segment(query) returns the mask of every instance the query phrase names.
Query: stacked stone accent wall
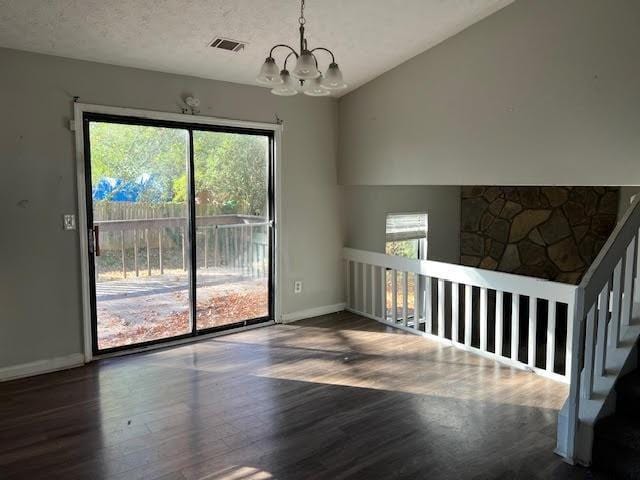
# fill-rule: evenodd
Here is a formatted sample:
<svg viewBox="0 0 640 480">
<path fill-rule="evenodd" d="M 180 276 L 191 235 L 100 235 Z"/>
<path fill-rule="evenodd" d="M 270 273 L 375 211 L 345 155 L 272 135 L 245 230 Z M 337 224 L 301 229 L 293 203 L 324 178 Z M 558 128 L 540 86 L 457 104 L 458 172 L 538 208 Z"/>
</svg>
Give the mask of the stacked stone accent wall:
<svg viewBox="0 0 640 480">
<path fill-rule="evenodd" d="M 616 225 L 620 191 L 618 187 L 525 187 L 467 186 L 462 188 L 461 219 L 461 264 L 470 266 L 530 276 L 574 284 L 578 283 L 588 267 L 593 261 Z"/>
</svg>

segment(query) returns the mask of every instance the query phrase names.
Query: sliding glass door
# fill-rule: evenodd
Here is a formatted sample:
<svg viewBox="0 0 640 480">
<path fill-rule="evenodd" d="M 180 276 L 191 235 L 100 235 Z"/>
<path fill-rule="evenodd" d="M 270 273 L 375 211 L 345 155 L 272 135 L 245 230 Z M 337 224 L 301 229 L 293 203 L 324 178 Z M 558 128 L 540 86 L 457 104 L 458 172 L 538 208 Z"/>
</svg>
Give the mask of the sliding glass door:
<svg viewBox="0 0 640 480">
<path fill-rule="evenodd" d="M 273 262 L 273 190 L 272 186 L 273 136 L 271 131 L 237 129 L 96 114 L 86 114 L 83 122 L 92 303 L 92 330 L 94 355 L 266 321 L 273 318 L 272 266 Z"/>
<path fill-rule="evenodd" d="M 269 159 L 270 143 L 269 138 L 263 135 L 208 131 L 193 131 L 197 256 L 197 329 L 216 329 L 250 320 L 269 317 L 270 244 Z"/>
</svg>

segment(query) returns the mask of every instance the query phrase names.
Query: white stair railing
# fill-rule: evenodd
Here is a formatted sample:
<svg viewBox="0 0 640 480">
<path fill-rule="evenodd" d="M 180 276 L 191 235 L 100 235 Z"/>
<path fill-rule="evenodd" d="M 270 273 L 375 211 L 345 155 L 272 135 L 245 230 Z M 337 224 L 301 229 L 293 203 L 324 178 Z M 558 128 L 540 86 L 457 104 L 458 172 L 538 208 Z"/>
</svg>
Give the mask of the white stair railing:
<svg viewBox="0 0 640 480">
<path fill-rule="evenodd" d="M 575 312 L 576 286 L 522 276 L 426 260 L 417 260 L 365 251 L 345 248 L 347 309 L 361 315 L 483 355 L 519 368 L 528 369 L 545 376 L 568 383 L 574 356 L 572 352 Z M 521 332 L 520 325 L 526 325 L 526 330 Z"/>
<path fill-rule="evenodd" d="M 640 196 L 634 200 L 586 273 L 576 291 L 573 325 L 573 347 L 574 357 L 571 363 L 571 380 L 569 397 L 566 405 L 567 435 L 565 439 L 559 437 L 559 452 L 570 461 L 589 465 L 591 458 L 593 425 L 603 410 L 617 379 L 620 375 L 636 340 L 640 329 L 634 322 L 634 305 L 637 301 L 638 249 L 640 218 Z"/>
</svg>

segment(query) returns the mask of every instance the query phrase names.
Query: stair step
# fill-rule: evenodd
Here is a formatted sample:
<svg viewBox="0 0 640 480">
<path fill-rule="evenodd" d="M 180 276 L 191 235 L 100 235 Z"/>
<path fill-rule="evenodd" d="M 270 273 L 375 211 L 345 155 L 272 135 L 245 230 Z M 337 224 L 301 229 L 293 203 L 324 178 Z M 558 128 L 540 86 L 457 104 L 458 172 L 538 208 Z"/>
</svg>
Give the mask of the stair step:
<svg viewBox="0 0 640 480">
<path fill-rule="evenodd" d="M 620 381 L 616 387 L 616 412 L 626 417 L 630 417 L 640 421 L 640 372 L 636 371 L 631 374 L 626 376 Z"/>
<path fill-rule="evenodd" d="M 605 472 L 614 478 L 629 479 L 640 479 L 640 368 L 617 379 L 615 383 L 615 414 L 611 416 L 597 420 L 594 427 L 594 436 L 592 448 L 592 464 L 595 471 Z M 636 342 L 640 333 L 640 323 L 636 322 L 624 331 L 624 342 Z M 620 369 L 627 360 L 620 357 L 616 364 Z M 635 305 L 634 312 L 640 313 L 640 305 Z M 640 366 L 640 347 L 637 351 Z"/>
<path fill-rule="evenodd" d="M 595 437 L 599 439 L 605 440 L 609 443 L 621 445 L 631 450 L 637 451 L 638 460 L 640 461 L 640 422 L 636 419 L 616 413 L 616 414 L 598 421 L 595 427 Z"/>
<path fill-rule="evenodd" d="M 623 415 L 637 419 L 640 419 L 640 371 L 637 370 L 621 378 L 616 385 L 616 411 Z"/>
<path fill-rule="evenodd" d="M 600 420 L 596 423 L 592 460 L 594 468 L 616 474 L 615 478 L 628 479 L 640 479 L 640 420 L 617 414 Z"/>
</svg>

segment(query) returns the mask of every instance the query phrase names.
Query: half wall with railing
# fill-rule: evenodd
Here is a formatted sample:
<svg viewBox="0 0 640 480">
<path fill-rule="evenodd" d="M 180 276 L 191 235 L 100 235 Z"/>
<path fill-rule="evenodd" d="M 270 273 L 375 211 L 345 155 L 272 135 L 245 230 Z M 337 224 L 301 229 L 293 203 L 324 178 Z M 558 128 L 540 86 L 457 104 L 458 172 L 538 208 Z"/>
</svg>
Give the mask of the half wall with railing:
<svg viewBox="0 0 640 480">
<path fill-rule="evenodd" d="M 426 260 L 417 260 L 366 251 L 344 248 L 344 258 L 346 262 L 347 309 L 367 317 L 484 355 L 520 368 L 528 369 L 563 382 L 568 382 L 571 361 L 572 325 L 575 294 L 575 286 L 527 277 Z"/>
<path fill-rule="evenodd" d="M 640 331 L 639 278 L 640 196 L 631 205 L 578 286 L 434 261 L 418 260 L 347 248 L 343 252 L 345 263 L 347 309 L 392 326 L 486 356 L 501 362 L 570 384 L 568 398 L 559 416 L 556 452 L 571 463 L 590 464 L 594 422 L 616 408 L 612 392 L 616 381 L 633 362 L 632 353 Z"/>
</svg>

